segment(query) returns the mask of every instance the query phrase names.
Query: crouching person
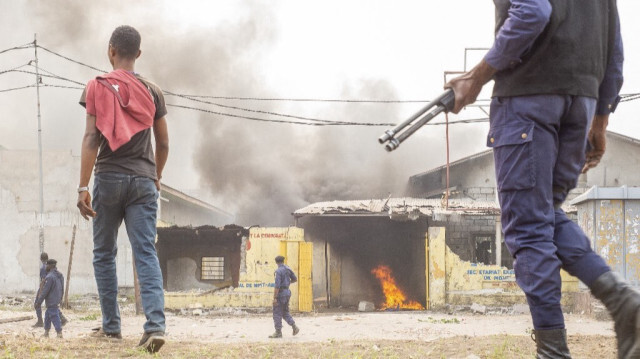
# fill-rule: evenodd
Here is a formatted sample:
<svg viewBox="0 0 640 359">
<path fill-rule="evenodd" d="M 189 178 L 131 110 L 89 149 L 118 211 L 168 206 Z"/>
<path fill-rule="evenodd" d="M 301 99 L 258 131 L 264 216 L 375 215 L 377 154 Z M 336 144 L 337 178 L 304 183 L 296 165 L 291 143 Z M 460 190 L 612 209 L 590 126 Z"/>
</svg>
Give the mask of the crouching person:
<svg viewBox="0 0 640 359">
<path fill-rule="evenodd" d="M 42 287 L 36 300 L 35 305 L 36 308 L 40 308 L 44 300 L 47 309 L 46 309 L 44 321 L 44 332 L 43 337 L 49 337 L 49 333 L 52 323 L 56 331 L 58 338 L 62 338 L 62 329 L 59 306 L 63 296 L 64 278 L 62 274 L 56 269 L 57 261 L 54 259 L 48 259 L 46 263 L 46 271 L 47 273 Z"/>
</svg>

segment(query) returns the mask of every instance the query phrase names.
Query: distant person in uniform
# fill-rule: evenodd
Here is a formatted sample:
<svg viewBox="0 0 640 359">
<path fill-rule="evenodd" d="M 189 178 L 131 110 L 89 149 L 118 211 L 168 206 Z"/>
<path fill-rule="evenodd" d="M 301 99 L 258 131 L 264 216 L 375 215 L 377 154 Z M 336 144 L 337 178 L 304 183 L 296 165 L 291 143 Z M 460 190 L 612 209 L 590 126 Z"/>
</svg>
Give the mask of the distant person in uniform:
<svg viewBox="0 0 640 359">
<path fill-rule="evenodd" d="M 282 338 L 282 318 L 293 328 L 293 335 L 298 334 L 300 330 L 295 323 L 295 322 L 289 311 L 289 303 L 291 295 L 291 292 L 289 288 L 290 284 L 297 282 L 297 277 L 290 267 L 284 264 L 285 257 L 281 256 L 277 256 L 275 260 L 278 267 L 275 272 L 275 280 L 273 304 L 273 319 L 275 328 L 275 332 L 268 338 Z"/>
<path fill-rule="evenodd" d="M 60 316 L 59 306 L 62 300 L 64 283 L 64 276 L 56 269 L 57 261 L 54 259 L 48 259 L 46 262 L 46 275 L 44 282 L 35 302 L 35 307 L 39 309 L 44 300 L 47 309 L 46 309 L 44 321 L 44 337 L 49 337 L 49 333 L 52 323 L 57 333 L 57 338 L 62 338 L 62 326 Z"/>
<path fill-rule="evenodd" d="M 40 256 L 40 262 L 41 260 L 39 275 L 40 278 L 39 287 L 34 300 L 34 304 L 35 310 L 37 317 L 37 322 L 33 326 L 34 328 L 43 327 L 44 325 L 42 314 L 41 306 L 36 306 L 37 299 L 43 287 L 46 275 L 47 275 L 46 264 L 48 258 L 48 254 L 44 251 Z M 60 314 L 61 324 L 64 326 L 67 322 L 67 320 L 60 310 Z"/>
</svg>

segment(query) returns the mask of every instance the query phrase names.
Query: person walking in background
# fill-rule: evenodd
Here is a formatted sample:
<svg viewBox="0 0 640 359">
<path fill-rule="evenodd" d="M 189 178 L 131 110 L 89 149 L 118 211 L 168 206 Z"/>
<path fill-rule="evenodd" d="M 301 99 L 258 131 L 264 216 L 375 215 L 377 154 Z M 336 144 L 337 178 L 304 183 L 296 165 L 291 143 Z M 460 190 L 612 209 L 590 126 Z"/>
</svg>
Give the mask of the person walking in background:
<svg viewBox="0 0 640 359">
<path fill-rule="evenodd" d="M 44 300 L 47 309 L 46 309 L 44 321 L 44 332 L 43 337 L 49 337 L 49 333 L 52 323 L 57 333 L 57 338 L 62 338 L 62 323 L 61 325 L 59 306 L 63 298 L 64 279 L 63 275 L 57 270 L 57 261 L 54 259 L 48 259 L 46 262 L 46 276 L 43 284 L 35 303 L 35 308 L 40 308 Z"/>
<path fill-rule="evenodd" d="M 42 315 L 42 310 L 41 306 L 36 306 L 35 304 L 44 284 L 45 278 L 47 274 L 46 263 L 48 259 L 48 255 L 46 252 L 42 252 L 40 256 L 40 260 L 39 277 L 40 277 L 39 286 L 34 301 L 34 305 L 37 318 L 37 321 L 32 327 L 36 328 L 44 326 Z M 60 310 L 60 315 L 61 325 L 64 326 L 68 320 Z"/>
<path fill-rule="evenodd" d="M 285 257 L 281 256 L 276 256 L 275 261 L 278 266 L 274 274 L 275 278 L 274 288 L 273 309 L 273 319 L 275 328 L 275 332 L 268 338 L 282 338 L 282 318 L 293 328 L 293 334 L 294 336 L 299 333 L 299 329 L 289 311 L 289 303 L 291 295 L 291 292 L 289 288 L 290 284 L 297 282 L 297 277 L 290 267 L 284 264 Z"/>
<path fill-rule="evenodd" d="M 48 254 L 44 251 L 40 256 L 39 279 L 40 277 L 39 285 L 34 301 L 34 306 L 37 318 L 37 322 L 32 326 L 35 328 L 39 327 L 43 327 L 44 325 L 42 314 L 42 310 L 41 306 L 36 305 L 39 296 L 42 290 L 47 272 L 46 269 L 46 263 L 48 259 Z"/>
<path fill-rule="evenodd" d="M 482 61 L 470 71 L 444 85 L 453 89 L 455 94 L 454 114 L 474 102 L 484 84 L 495 79 L 490 112 L 490 125 L 487 146 L 493 148 L 497 184 L 501 209 L 501 221 L 506 243 L 513 257 L 516 281 L 525 293 L 532 316 L 538 358 L 570 358 L 561 303 L 561 269 L 578 278 L 589 287 L 593 295 L 604 303 L 614 320 L 619 358 L 640 358 L 640 294 L 610 268 L 590 247 L 590 240 L 575 222 L 569 220 L 561 207 L 571 189 L 575 188 L 580 174 L 597 165 L 605 152 L 605 137 L 609 114 L 616 109 L 622 84 L 623 49 L 616 0 L 496 0 L 496 33 L 495 42 Z"/>
<path fill-rule="evenodd" d="M 93 217 L 94 272 L 98 289 L 102 314 L 102 326 L 91 335 L 98 338 L 121 339 L 121 319 L 117 300 L 118 288 L 116 269 L 117 238 L 119 226 L 124 221 L 133 252 L 146 321 L 143 327 L 144 331 L 139 346 L 154 354 L 164 345 L 165 322 L 163 280 L 155 247 L 158 201 L 162 173 L 168 156 L 169 144 L 166 116 L 167 112 L 162 91 L 158 86 L 136 73 L 134 67 L 140 53 L 141 35 L 132 26 L 120 26 L 113 31 L 108 46 L 108 55 L 113 71 L 89 81 L 79 101 L 86 109 L 86 127 L 82 142 L 81 165 L 77 204 L 81 214 L 86 219 Z M 88 185 L 95 164 L 95 171 L 92 203 Z M 152 132 L 155 140 L 155 155 L 151 139 Z"/>
</svg>

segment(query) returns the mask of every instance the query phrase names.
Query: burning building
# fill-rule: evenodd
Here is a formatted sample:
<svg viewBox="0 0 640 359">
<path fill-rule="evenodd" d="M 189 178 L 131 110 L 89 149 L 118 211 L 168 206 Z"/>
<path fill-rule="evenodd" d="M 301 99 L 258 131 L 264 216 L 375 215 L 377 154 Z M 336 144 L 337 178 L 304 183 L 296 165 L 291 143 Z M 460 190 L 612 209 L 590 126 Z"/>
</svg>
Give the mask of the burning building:
<svg viewBox="0 0 640 359">
<path fill-rule="evenodd" d="M 501 236 L 495 225 L 488 225 L 489 218 L 494 222 L 500 211 L 495 203 L 464 200 L 452 200 L 446 209 L 441 200 L 410 198 L 391 198 L 385 200 L 339 201 L 315 203 L 294 212 L 297 225 L 305 229 L 305 238 L 313 244 L 313 291 L 316 303 L 331 306 L 355 306 L 362 300 L 374 302 L 378 308 L 411 308 L 416 309 L 429 308 L 434 304 L 432 296 L 433 292 L 444 292 L 444 280 L 473 281 L 474 275 L 480 273 L 482 282 L 477 289 L 496 288 L 495 283 L 509 282 L 514 284 L 512 269 L 495 264 L 502 262 L 500 253 L 493 248 L 500 248 Z M 469 252 L 473 261 L 463 260 L 442 243 L 438 246 L 436 238 L 440 228 L 449 237 L 473 236 L 480 243 L 489 242 L 484 246 L 477 246 Z M 458 290 L 463 294 L 471 287 L 463 285 Z M 448 294 L 451 302 L 457 294 L 452 290 Z M 468 269 L 459 277 L 455 277 L 460 269 Z M 458 263 L 455 268 L 446 268 L 453 263 Z M 458 288 L 454 282 L 446 287 Z M 479 273 L 478 269 L 488 271 Z M 472 295 L 473 289 L 466 294 Z"/>
</svg>

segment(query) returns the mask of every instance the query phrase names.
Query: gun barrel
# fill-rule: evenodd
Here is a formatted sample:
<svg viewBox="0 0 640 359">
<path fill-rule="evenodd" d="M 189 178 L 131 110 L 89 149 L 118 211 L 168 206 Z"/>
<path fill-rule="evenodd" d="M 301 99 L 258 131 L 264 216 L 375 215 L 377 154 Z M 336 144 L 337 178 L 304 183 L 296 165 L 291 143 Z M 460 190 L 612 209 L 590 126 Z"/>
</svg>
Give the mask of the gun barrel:
<svg viewBox="0 0 640 359">
<path fill-rule="evenodd" d="M 396 133 L 392 130 L 388 130 L 381 136 L 380 136 L 378 140 L 380 144 L 382 144 L 392 138 L 395 134 Z"/>
<path fill-rule="evenodd" d="M 396 149 L 403 142 L 415 132 L 420 128 L 430 121 L 435 117 L 442 112 L 447 109 L 441 105 L 420 119 L 414 124 L 401 133 L 399 136 L 395 137 L 389 141 L 388 147 L 385 147 L 389 152 Z"/>
<path fill-rule="evenodd" d="M 455 95 L 452 89 L 447 89 L 446 91 L 422 108 L 408 119 L 391 130 L 387 130 L 378 140 L 380 144 L 389 141 L 385 146 L 385 149 L 390 152 L 394 150 L 407 138 L 441 112 L 448 112 L 452 110 L 455 103 Z M 401 133 L 400 132 L 411 123 L 412 125 Z M 436 108 L 430 112 L 427 111 L 436 106 Z M 414 123 L 417 118 L 419 120 Z M 396 136 L 399 132 L 400 134 Z"/>
</svg>

